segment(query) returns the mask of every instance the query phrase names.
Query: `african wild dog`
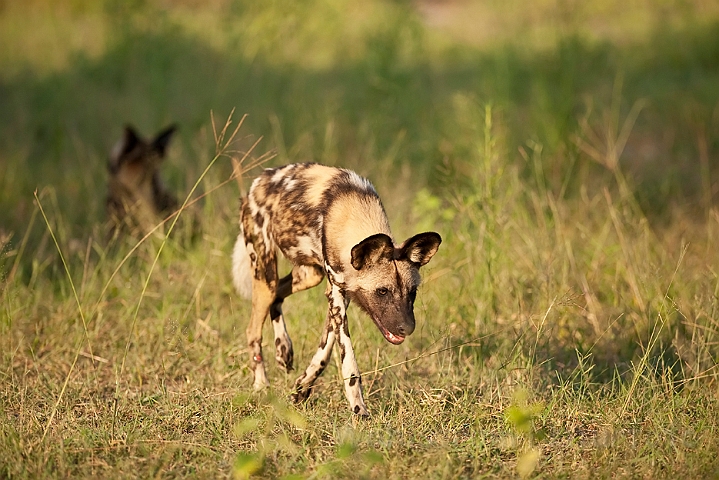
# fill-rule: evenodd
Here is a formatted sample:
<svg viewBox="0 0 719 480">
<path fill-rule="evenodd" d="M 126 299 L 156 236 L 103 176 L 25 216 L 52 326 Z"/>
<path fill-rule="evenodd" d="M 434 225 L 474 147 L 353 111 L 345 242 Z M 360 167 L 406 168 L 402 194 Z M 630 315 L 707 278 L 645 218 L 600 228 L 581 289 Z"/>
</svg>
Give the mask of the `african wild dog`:
<svg viewBox="0 0 719 480">
<path fill-rule="evenodd" d="M 295 402 L 307 399 L 315 381 L 325 368 L 334 343 L 338 342 L 345 393 L 354 414 L 369 415 L 362 396 L 360 374 L 350 340 L 346 312 L 350 301 L 354 301 L 370 316 L 386 339 L 393 344 L 400 344 L 415 328 L 413 306 L 420 281 L 419 268 L 428 263 L 440 246 L 441 236 L 433 232 L 417 234 L 397 247 L 392 240 L 387 218 L 379 196 L 370 182 L 351 171 L 314 164 L 294 164 L 264 171 L 252 184 L 248 196 L 242 199 L 240 221 L 241 231 L 235 244 L 233 255 L 233 275 L 235 287 L 241 295 L 252 299 L 252 313 L 246 332 L 251 355 L 250 366 L 254 373 L 254 388 L 260 389 L 268 385 L 262 354 L 262 326 L 269 312 L 274 330 L 276 359 L 286 372 L 293 369 L 293 350 L 282 313 L 282 303 L 290 294 L 316 286 L 327 275 L 326 293 L 329 307 L 319 347 L 306 370 L 296 381 L 292 397 Z M 277 248 L 293 263 L 292 272 L 280 280 L 277 274 Z"/>
<path fill-rule="evenodd" d="M 121 231 L 143 236 L 151 230 L 163 219 L 178 209 L 178 200 L 164 187 L 159 174 L 159 168 L 165 156 L 168 144 L 177 127 L 172 125 L 158 133 L 154 139 L 148 141 L 139 136 L 131 126 L 126 126 L 122 138 L 113 148 L 108 166 L 109 176 L 108 194 L 106 205 L 110 226 L 110 234 L 114 235 Z"/>
</svg>

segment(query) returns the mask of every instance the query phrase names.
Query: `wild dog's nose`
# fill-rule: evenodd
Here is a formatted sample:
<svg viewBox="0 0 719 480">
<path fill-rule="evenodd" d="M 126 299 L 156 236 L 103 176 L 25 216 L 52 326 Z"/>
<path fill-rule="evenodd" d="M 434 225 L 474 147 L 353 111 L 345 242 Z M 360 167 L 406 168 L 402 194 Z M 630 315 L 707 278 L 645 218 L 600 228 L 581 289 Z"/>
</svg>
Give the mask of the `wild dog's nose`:
<svg viewBox="0 0 719 480">
<path fill-rule="evenodd" d="M 404 337 L 412 334 L 415 328 L 415 324 L 404 324 L 406 325 L 401 325 L 399 328 L 399 334 Z"/>
</svg>

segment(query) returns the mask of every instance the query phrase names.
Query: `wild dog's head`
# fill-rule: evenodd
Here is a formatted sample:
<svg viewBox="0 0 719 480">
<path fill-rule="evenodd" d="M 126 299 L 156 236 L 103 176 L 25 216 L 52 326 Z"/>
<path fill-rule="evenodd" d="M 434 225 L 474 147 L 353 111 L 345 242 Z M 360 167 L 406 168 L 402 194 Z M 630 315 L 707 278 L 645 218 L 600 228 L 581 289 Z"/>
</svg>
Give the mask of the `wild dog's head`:
<svg viewBox="0 0 719 480">
<path fill-rule="evenodd" d="M 419 233 L 406 241 L 400 246 L 396 248 L 390 237 L 384 234 L 377 234 L 369 237 L 352 248 L 351 255 L 351 264 L 356 271 L 356 279 L 349 294 L 351 300 L 355 301 L 373 320 L 386 339 L 393 344 L 399 344 L 415 330 L 414 303 L 420 280 L 419 268 L 427 264 L 437 251 L 442 241 L 440 235 L 434 232 Z"/>
<path fill-rule="evenodd" d="M 151 140 L 144 140 L 131 126 L 126 126 L 122 138 L 114 147 L 108 164 L 109 176 L 107 207 L 109 219 L 113 230 L 122 229 L 146 233 L 163 217 L 177 209 L 178 203 L 176 198 L 166 190 L 160 178 L 159 169 L 164 158 L 168 144 L 176 129 L 174 125 L 160 132 Z"/>
</svg>

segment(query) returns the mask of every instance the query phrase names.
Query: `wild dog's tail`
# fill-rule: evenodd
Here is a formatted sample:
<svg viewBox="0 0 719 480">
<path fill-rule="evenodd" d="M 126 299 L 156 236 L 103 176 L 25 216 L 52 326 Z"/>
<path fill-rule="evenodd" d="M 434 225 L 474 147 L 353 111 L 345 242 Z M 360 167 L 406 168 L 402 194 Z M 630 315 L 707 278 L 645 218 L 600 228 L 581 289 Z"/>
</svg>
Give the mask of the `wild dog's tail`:
<svg viewBox="0 0 719 480">
<path fill-rule="evenodd" d="M 235 243 L 232 259 L 232 269 L 233 281 L 236 291 L 243 297 L 247 299 L 252 299 L 252 268 L 250 256 L 248 251 L 242 226 L 240 226 L 240 232 Z"/>
<path fill-rule="evenodd" d="M 232 259 L 233 264 L 232 269 L 233 281 L 236 291 L 243 297 L 247 299 L 252 299 L 252 270 L 251 259 L 248 252 L 241 220 L 240 218 L 240 232 L 235 243 Z M 241 163 L 235 157 L 231 157 L 233 168 L 233 174 L 239 186 L 241 196 L 244 197 L 246 192 L 242 180 L 242 172 Z"/>
</svg>

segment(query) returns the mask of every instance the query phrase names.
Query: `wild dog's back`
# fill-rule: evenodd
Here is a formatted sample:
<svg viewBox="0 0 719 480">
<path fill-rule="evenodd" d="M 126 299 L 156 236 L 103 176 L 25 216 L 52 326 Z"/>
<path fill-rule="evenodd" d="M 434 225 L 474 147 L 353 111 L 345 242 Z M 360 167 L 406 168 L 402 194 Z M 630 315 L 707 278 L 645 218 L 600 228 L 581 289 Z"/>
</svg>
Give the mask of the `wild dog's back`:
<svg viewBox="0 0 719 480">
<path fill-rule="evenodd" d="M 289 165 L 264 171 L 252 184 L 247 202 L 247 207 L 256 223 L 263 225 L 263 231 L 270 242 L 278 247 L 289 260 L 298 265 L 316 264 L 323 267 L 326 260 L 332 265 L 348 264 L 352 247 L 369 236 L 378 233 L 391 234 L 385 212 L 377 192 L 368 180 L 351 171 L 317 164 L 306 163 Z"/>
</svg>

